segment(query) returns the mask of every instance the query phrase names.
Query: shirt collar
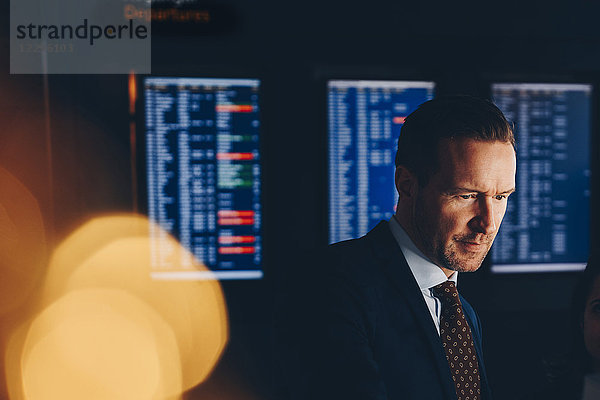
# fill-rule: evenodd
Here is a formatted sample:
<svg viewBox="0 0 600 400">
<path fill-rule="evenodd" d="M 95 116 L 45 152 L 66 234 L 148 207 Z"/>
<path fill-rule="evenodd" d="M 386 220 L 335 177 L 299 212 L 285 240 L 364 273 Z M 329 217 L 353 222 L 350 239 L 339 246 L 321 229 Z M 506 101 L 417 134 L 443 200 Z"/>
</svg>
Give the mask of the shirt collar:
<svg viewBox="0 0 600 400">
<path fill-rule="evenodd" d="M 416 280 L 418 285 L 421 290 L 425 290 L 449 280 L 457 284 L 458 271 L 455 271 L 448 279 L 442 269 L 430 261 L 415 245 L 399 222 L 393 216 L 389 221 L 389 225 L 393 235 L 399 245 L 411 271 Z"/>
</svg>

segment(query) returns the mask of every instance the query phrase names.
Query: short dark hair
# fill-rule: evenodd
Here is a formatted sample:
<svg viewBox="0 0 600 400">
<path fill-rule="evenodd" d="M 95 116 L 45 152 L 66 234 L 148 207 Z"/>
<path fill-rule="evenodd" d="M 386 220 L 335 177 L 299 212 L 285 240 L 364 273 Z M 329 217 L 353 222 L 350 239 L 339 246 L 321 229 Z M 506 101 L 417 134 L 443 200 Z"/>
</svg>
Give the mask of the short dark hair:
<svg viewBox="0 0 600 400">
<path fill-rule="evenodd" d="M 402 165 L 416 175 L 421 186 L 425 185 L 430 177 L 436 172 L 439 166 L 438 151 L 440 141 L 444 139 L 467 138 L 484 141 L 497 141 L 509 143 L 514 147 L 515 143 L 512 126 L 506 119 L 502 112 L 490 101 L 472 96 L 460 95 L 438 97 L 422 104 L 406 118 L 399 139 L 395 162 L 396 166 Z"/>
</svg>

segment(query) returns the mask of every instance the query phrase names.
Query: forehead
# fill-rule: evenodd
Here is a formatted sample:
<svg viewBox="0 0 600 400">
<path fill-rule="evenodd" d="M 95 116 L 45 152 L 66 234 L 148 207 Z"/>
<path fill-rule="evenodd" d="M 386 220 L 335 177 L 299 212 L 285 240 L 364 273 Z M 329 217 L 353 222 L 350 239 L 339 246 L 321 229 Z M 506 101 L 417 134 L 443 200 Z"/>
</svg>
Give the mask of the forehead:
<svg viewBox="0 0 600 400">
<path fill-rule="evenodd" d="M 495 141 L 483 141 L 466 138 L 460 139 L 443 139 L 438 146 L 438 162 L 437 182 L 445 186 L 456 186 L 467 185 L 476 189 L 481 185 L 481 189 L 494 189 L 509 190 L 515 186 L 516 159 L 513 147 L 510 143 Z"/>
</svg>

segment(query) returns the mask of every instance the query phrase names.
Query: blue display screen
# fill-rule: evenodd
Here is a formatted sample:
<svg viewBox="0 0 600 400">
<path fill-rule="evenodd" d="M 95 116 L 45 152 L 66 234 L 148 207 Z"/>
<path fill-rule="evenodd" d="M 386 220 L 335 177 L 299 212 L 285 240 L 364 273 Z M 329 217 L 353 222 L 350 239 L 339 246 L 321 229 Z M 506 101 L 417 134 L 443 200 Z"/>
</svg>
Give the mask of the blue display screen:
<svg viewBox="0 0 600 400">
<path fill-rule="evenodd" d="M 328 131 L 329 199 L 329 243 L 363 236 L 381 220 L 392 218 L 397 201 L 397 195 L 394 182 L 395 156 L 400 130 L 406 117 L 422 103 L 433 98 L 435 86 L 434 82 L 402 81 L 368 81 L 330 80 L 328 84 Z"/>
<path fill-rule="evenodd" d="M 492 85 L 492 99 L 504 113 L 508 120 L 514 122 L 517 147 L 517 164 L 516 191 L 509 199 L 507 211 L 492 249 L 492 271 L 500 273 L 509 272 L 547 272 L 580 270 L 585 267 L 589 252 L 590 176 L 591 97 L 593 86 L 585 84 L 550 84 L 498 83 Z"/>
<path fill-rule="evenodd" d="M 164 77 L 152 77 L 144 79 L 148 203 L 149 217 L 162 229 L 150 231 L 155 240 L 152 250 L 152 276 L 158 279 L 254 279 L 262 277 L 262 236 L 261 175 L 259 143 L 259 81 L 254 79 L 223 79 Z M 195 260 L 206 266 L 205 270 L 193 270 L 191 257 L 173 257 L 177 249 L 160 240 L 165 232 L 174 236 L 186 251 L 192 254 Z"/>
</svg>

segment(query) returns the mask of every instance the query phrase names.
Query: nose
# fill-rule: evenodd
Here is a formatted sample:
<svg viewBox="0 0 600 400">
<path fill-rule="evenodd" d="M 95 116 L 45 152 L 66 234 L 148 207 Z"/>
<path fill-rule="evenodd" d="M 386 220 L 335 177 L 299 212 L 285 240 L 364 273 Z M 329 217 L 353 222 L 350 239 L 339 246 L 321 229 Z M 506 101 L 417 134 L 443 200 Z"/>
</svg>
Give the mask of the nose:
<svg viewBox="0 0 600 400">
<path fill-rule="evenodd" d="M 477 203 L 476 216 L 472 220 L 471 228 L 477 232 L 488 235 L 494 233 L 497 229 L 494 216 L 494 206 L 492 197 L 487 196 L 482 196 Z"/>
</svg>

